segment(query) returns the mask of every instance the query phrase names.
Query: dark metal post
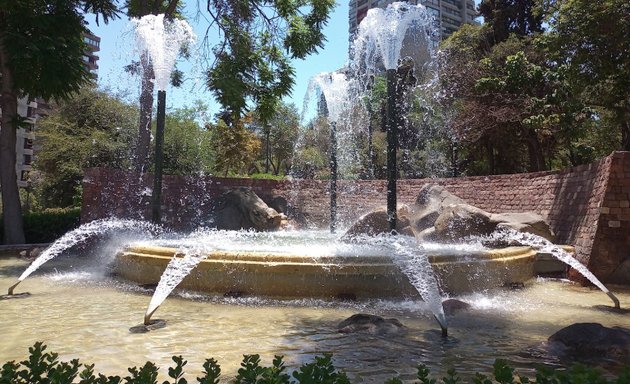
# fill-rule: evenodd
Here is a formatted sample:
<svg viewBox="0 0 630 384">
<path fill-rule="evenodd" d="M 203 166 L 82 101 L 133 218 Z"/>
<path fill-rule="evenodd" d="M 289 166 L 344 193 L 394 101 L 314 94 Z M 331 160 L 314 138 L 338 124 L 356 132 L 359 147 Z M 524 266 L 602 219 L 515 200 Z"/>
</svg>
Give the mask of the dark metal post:
<svg viewBox="0 0 630 384">
<path fill-rule="evenodd" d="M 331 233 L 334 233 L 336 229 L 337 213 L 337 180 L 338 176 L 337 163 L 337 147 L 336 122 L 330 122 L 330 193 L 330 229 Z"/>
<path fill-rule="evenodd" d="M 163 89 L 158 91 L 157 113 L 155 151 L 155 158 L 154 181 L 152 200 L 152 221 L 158 225 L 161 221 L 161 205 L 162 183 L 163 161 L 163 144 L 164 140 L 165 118 L 166 92 Z"/>
<path fill-rule="evenodd" d="M 386 122 L 387 144 L 387 212 L 390 231 L 394 232 L 396 228 L 397 216 L 396 208 L 397 204 L 396 188 L 397 176 L 397 164 L 396 160 L 398 141 L 398 135 L 396 109 L 396 88 L 397 82 L 396 69 L 389 69 L 386 71 L 387 91 L 387 105 Z"/>
</svg>

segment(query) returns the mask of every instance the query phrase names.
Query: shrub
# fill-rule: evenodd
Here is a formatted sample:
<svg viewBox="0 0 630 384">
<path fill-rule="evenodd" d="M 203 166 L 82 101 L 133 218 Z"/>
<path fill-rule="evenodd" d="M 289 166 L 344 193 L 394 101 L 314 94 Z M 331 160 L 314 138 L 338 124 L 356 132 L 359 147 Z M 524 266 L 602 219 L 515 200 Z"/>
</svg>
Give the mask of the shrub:
<svg viewBox="0 0 630 384">
<path fill-rule="evenodd" d="M 80 225 L 80 208 L 52 208 L 39 212 L 28 213 L 24 215 L 24 229 L 26 242 L 31 244 L 38 243 L 46 243 L 51 242 L 57 239 L 67 232 L 76 228 Z"/>
<path fill-rule="evenodd" d="M 44 383 L 117 384 L 123 382 L 129 384 L 158 384 L 158 368 L 153 362 L 148 362 L 140 368 L 134 367 L 128 369 L 129 375 L 123 378 L 119 376 L 107 376 L 94 372 L 94 365 L 83 365 L 77 358 L 68 362 L 60 362 L 56 353 L 46 351 L 46 346 L 39 342 L 29 349 L 29 359 L 18 363 L 12 361 L 5 363 L 0 370 L 0 384 Z M 316 357 L 313 362 L 304 364 L 289 375 L 281 357 L 276 355 L 270 367 L 260 365 L 260 355 L 245 355 L 234 383 L 243 384 L 350 384 L 348 377 L 333 366 L 331 354 L 325 354 L 321 357 Z M 626 367 L 625 371 L 616 378 L 606 379 L 597 369 L 578 365 L 566 371 L 547 369 L 537 370 L 535 381 L 519 375 L 504 360 L 497 360 L 493 366 L 493 379 L 479 373 L 471 380 L 475 384 L 523 384 L 527 383 L 546 384 L 623 384 L 630 383 L 630 367 Z M 430 377 L 429 369 L 424 365 L 419 365 L 417 372 L 417 383 L 426 384 L 452 384 L 464 382 L 453 369 L 449 369 L 446 376 L 439 381 Z M 203 376 L 196 379 L 199 384 L 219 384 L 221 370 L 216 360 L 208 358 L 203 365 Z M 187 363 L 181 356 L 173 356 L 174 367 L 168 368 L 168 377 L 172 380 L 166 380 L 161 384 L 187 384 L 184 374 L 184 368 Z M 398 378 L 391 378 L 385 384 L 398 384 L 403 382 Z"/>
</svg>

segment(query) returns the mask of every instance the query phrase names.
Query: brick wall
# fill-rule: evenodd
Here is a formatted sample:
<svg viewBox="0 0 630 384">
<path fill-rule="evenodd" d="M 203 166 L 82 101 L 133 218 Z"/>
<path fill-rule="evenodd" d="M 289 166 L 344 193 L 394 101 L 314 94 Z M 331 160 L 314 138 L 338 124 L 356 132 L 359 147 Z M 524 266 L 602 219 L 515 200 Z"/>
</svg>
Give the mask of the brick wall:
<svg viewBox="0 0 630 384">
<path fill-rule="evenodd" d="M 575 246 L 578 259 L 587 265 L 604 282 L 621 263 L 629 259 L 630 239 L 630 152 L 616 152 L 595 163 L 558 171 L 521 174 L 437 179 L 400 180 L 397 187 L 399 203 L 413 203 L 420 188 L 427 183 L 439 184 L 473 205 L 492 213 L 534 211 L 546 218 L 557 236 L 558 242 Z M 310 225 L 327 228 L 330 216 L 328 182 L 316 180 L 271 180 L 233 179 L 210 177 L 198 178 L 165 176 L 163 183 L 163 220 L 176 229 L 189 229 L 208 223 L 214 200 L 226 190 L 238 187 L 249 187 L 264 199 L 283 196 L 304 215 Z M 109 169 L 88 169 L 84 178 L 82 218 L 84 222 L 105 217 L 150 218 L 151 178 Z M 338 184 L 338 217 L 342 223 L 351 223 L 363 214 L 386 205 L 386 182 L 382 180 L 368 180 L 352 181 L 340 180 Z"/>
</svg>

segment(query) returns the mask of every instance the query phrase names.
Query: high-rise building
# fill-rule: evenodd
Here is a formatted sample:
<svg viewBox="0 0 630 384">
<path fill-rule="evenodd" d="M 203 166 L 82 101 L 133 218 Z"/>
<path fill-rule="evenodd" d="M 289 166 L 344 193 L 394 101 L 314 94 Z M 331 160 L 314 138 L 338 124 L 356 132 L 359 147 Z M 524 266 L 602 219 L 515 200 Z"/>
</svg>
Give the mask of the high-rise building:
<svg viewBox="0 0 630 384">
<path fill-rule="evenodd" d="M 96 80 L 98 76 L 98 61 L 99 57 L 95 53 L 100 50 L 100 43 L 101 39 L 97 36 L 90 33 L 85 33 L 83 37 L 83 41 L 87 46 L 83 56 L 83 60 L 95 79 Z"/>
<path fill-rule="evenodd" d="M 429 12 L 434 15 L 441 39 L 445 39 L 460 28 L 464 23 L 475 23 L 476 12 L 474 0 L 410 0 L 406 2 L 414 5 L 421 4 L 425 6 Z M 379 7 L 384 8 L 389 4 L 393 3 L 393 0 L 350 0 L 349 7 L 349 29 L 350 41 L 353 41 L 355 35 L 359 24 L 366 16 L 369 9 Z"/>
</svg>

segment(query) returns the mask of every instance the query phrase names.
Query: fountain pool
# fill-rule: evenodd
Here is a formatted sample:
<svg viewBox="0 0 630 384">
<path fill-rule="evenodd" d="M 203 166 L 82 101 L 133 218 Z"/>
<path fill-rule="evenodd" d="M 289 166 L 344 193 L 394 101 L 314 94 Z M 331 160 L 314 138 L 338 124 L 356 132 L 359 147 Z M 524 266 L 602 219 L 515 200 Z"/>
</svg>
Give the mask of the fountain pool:
<svg viewBox="0 0 630 384">
<path fill-rule="evenodd" d="M 522 372 L 532 371 L 535 365 L 562 366 L 566 363 L 548 354 L 539 346 L 548 336 L 563 327 L 578 322 L 598 322 L 607 326 L 630 326 L 627 314 L 599 310 L 597 306 L 602 304 L 602 292 L 557 280 L 540 280 L 519 290 L 500 290 L 455 296 L 473 305 L 471 310 L 448 316 L 451 332 L 447 339 L 442 338 L 429 309 L 420 300 L 370 300 L 359 302 L 346 302 L 308 299 L 281 301 L 250 297 L 234 298 L 179 291 L 162 305 L 161 311 L 168 314 L 169 327 L 145 334 L 129 334 L 128 326 L 136 324 L 149 299 L 150 291 L 110 277 L 99 268 L 77 264 L 77 259 L 62 256 L 46 264 L 31 277 L 23 282 L 21 288 L 34 294 L 29 299 L 0 301 L 0 321 L 3 325 L 3 340 L 0 344 L 0 361 L 24 359 L 34 342 L 43 341 L 64 360 L 78 357 L 86 363 L 95 363 L 98 371 L 110 374 L 126 375 L 126 367 L 143 365 L 147 360 L 155 361 L 164 376 L 172 355 L 181 354 L 189 361 L 186 370 L 192 380 L 201 372 L 204 359 L 212 356 L 220 362 L 225 379 L 235 375 L 244 354 L 260 353 L 264 363 L 270 364 L 274 354 L 283 354 L 289 367 L 295 367 L 323 352 L 334 352 L 334 364 L 347 372 L 354 382 L 379 382 L 396 375 L 412 379 L 418 362 L 427 364 L 435 376 L 442 376 L 450 366 L 467 376 L 478 370 L 487 372 L 496 358 L 506 358 Z M 338 333 L 336 327 L 339 322 L 356 312 L 366 312 L 398 319 L 409 328 L 405 336 L 389 337 Z M 27 262 L 16 258 L 0 259 L 0 285 L 9 286 L 27 266 Z M 630 306 L 630 291 L 626 288 L 614 287 L 623 308 Z M 613 372 L 619 368 L 600 361 L 604 369 Z"/>
</svg>

